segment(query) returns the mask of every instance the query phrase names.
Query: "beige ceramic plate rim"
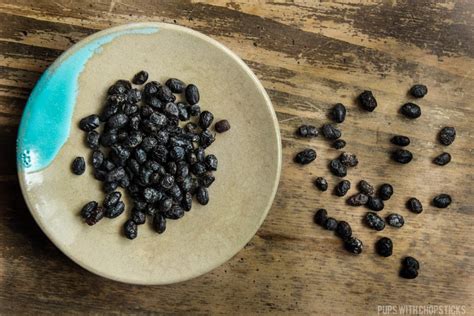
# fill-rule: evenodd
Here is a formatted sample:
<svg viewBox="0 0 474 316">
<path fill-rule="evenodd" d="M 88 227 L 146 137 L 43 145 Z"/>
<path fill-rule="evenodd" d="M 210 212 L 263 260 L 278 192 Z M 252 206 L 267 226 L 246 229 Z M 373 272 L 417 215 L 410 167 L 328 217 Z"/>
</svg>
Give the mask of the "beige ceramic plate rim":
<svg viewBox="0 0 474 316">
<path fill-rule="evenodd" d="M 62 61 L 65 56 L 74 52 L 87 43 L 97 38 L 113 32 L 140 27 L 153 27 L 164 28 L 184 32 L 201 39 L 211 44 L 226 53 L 237 62 L 240 66 L 252 79 L 259 91 L 264 97 L 266 105 L 270 111 L 272 118 L 277 140 L 277 170 L 275 180 L 270 197 L 256 229 L 250 237 L 242 245 L 239 251 L 251 240 L 264 221 L 271 207 L 277 191 L 281 172 L 282 157 L 281 139 L 278 121 L 270 99 L 263 86 L 251 69 L 234 53 L 222 44 L 215 40 L 197 31 L 185 27 L 172 24 L 157 22 L 145 22 L 120 25 L 100 31 L 89 36 L 77 43 L 60 55 L 50 67 L 54 67 Z M 222 259 L 209 266 L 207 270 L 200 274 L 184 278 L 177 278 L 167 283 L 149 282 L 139 282 L 112 274 L 108 274 L 97 270 L 92 266 L 84 263 L 81 258 L 72 254 L 69 250 L 58 238 L 54 238 L 48 227 L 43 226 L 30 200 L 25 181 L 21 171 L 17 170 L 21 190 L 26 203 L 33 217 L 42 230 L 53 243 L 57 247 L 66 255 L 76 263 L 85 269 L 106 278 L 125 283 L 145 285 L 162 285 L 180 282 L 195 278 L 211 271 L 231 259 L 236 253 Z"/>
</svg>

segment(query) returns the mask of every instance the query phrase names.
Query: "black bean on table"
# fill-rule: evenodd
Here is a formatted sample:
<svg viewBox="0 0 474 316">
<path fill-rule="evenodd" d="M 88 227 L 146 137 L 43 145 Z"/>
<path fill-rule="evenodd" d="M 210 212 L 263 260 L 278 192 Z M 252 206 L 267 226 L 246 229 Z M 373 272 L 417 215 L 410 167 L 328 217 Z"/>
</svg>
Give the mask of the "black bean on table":
<svg viewBox="0 0 474 316">
<path fill-rule="evenodd" d="M 366 181 L 364 180 L 360 180 L 357 186 L 358 190 L 366 195 L 371 196 L 374 194 L 375 190 L 373 186 Z"/>
<path fill-rule="evenodd" d="M 141 225 L 145 223 L 146 221 L 146 215 L 144 212 L 140 211 L 134 209 L 133 211 L 132 209 L 132 215 L 130 219 L 138 225 Z"/>
<path fill-rule="evenodd" d="M 400 271 L 400 276 L 407 279 L 413 279 L 417 277 L 418 275 L 418 271 L 420 267 L 419 263 L 415 258 L 408 256 L 402 260 L 402 267 Z"/>
<path fill-rule="evenodd" d="M 322 133 L 324 137 L 330 140 L 334 140 L 340 138 L 342 134 L 340 130 L 335 127 L 334 125 L 330 124 L 324 124 L 321 129 Z"/>
<path fill-rule="evenodd" d="M 308 164 L 315 160 L 317 156 L 317 154 L 315 150 L 311 149 L 305 149 L 297 154 L 294 159 L 295 162 L 303 165 Z"/>
<path fill-rule="evenodd" d="M 411 95 L 416 98 L 421 98 L 425 96 L 428 92 L 428 90 L 426 86 L 422 84 L 416 84 L 411 87 L 410 92 Z"/>
<path fill-rule="evenodd" d="M 393 136 L 390 141 L 391 141 L 392 144 L 404 147 L 404 146 L 408 146 L 410 144 L 410 140 L 409 137 L 401 135 L 395 135 L 397 136 Z"/>
<path fill-rule="evenodd" d="M 336 230 L 338 224 L 337 220 L 331 217 L 328 217 L 325 222 L 324 225 L 325 229 L 333 231 Z"/>
<path fill-rule="evenodd" d="M 92 149 L 98 149 L 99 147 L 99 139 L 100 137 L 98 132 L 94 130 L 87 133 L 86 140 L 87 146 Z"/>
<path fill-rule="evenodd" d="M 334 191 L 335 195 L 342 197 L 343 196 L 348 192 L 351 186 L 351 183 L 347 180 L 341 180 L 336 186 Z"/>
<path fill-rule="evenodd" d="M 402 164 L 406 164 L 410 162 L 413 158 L 413 154 L 409 151 L 404 149 L 398 149 L 394 151 L 393 151 L 391 156 L 393 160 L 397 162 Z"/>
<path fill-rule="evenodd" d="M 345 221 L 339 221 L 336 230 L 336 234 L 344 240 L 345 240 L 351 237 L 352 235 L 352 231 L 351 227 L 349 223 Z"/>
<path fill-rule="evenodd" d="M 320 209 L 315 213 L 314 218 L 314 222 L 322 226 L 324 225 L 328 217 L 328 213 L 327 213 L 326 209 Z"/>
<path fill-rule="evenodd" d="M 132 83 L 137 85 L 141 85 L 145 83 L 148 79 L 148 72 L 147 72 L 143 70 L 135 74 L 132 80 Z"/>
<path fill-rule="evenodd" d="M 454 127 L 450 127 L 448 126 L 441 129 L 438 135 L 438 140 L 439 138 L 440 143 L 446 146 L 451 145 L 454 141 L 456 137 L 456 131 Z"/>
<path fill-rule="evenodd" d="M 371 112 L 374 111 L 377 106 L 377 102 L 371 91 L 367 91 L 367 90 L 363 92 L 358 96 L 358 101 L 361 107 L 367 111 Z"/>
<path fill-rule="evenodd" d="M 433 163 L 440 166 L 443 166 L 449 163 L 451 160 L 452 159 L 450 154 L 446 152 L 443 152 L 443 153 L 434 158 Z"/>
<path fill-rule="evenodd" d="M 100 123 L 99 116 L 97 115 L 90 115 L 80 120 L 79 125 L 80 129 L 81 129 L 86 132 L 92 131 L 98 127 L 99 127 Z"/>
<path fill-rule="evenodd" d="M 132 220 L 127 220 L 124 225 L 124 232 L 125 236 L 129 239 L 134 239 L 137 237 L 138 233 L 138 228 L 136 223 Z"/>
<path fill-rule="evenodd" d="M 142 100 L 142 94 L 140 90 L 136 89 L 132 89 L 127 92 L 127 101 L 132 104 L 139 102 Z M 132 110 L 130 114 L 134 113 Z M 125 113 L 128 115 L 130 115 L 129 114 Z"/>
<path fill-rule="evenodd" d="M 369 196 L 368 199 L 367 203 L 365 204 L 367 208 L 377 212 L 380 211 L 384 209 L 384 204 L 382 199 L 378 197 Z"/>
<path fill-rule="evenodd" d="M 201 110 L 200 106 L 198 104 L 194 104 L 190 106 L 188 111 L 191 116 L 196 116 L 200 114 Z"/>
<path fill-rule="evenodd" d="M 391 239 L 387 237 L 381 237 L 376 243 L 376 247 L 375 247 L 377 252 L 380 256 L 387 257 L 391 256 L 393 251 L 393 243 Z"/>
<path fill-rule="evenodd" d="M 204 187 L 209 188 L 215 180 L 215 177 L 209 172 L 207 172 L 199 177 L 199 184 Z M 185 191 L 189 191 L 189 188 L 188 190 Z M 181 185 L 182 187 L 184 186 L 182 185 Z"/>
<path fill-rule="evenodd" d="M 198 125 L 204 130 L 208 128 L 212 124 L 214 117 L 212 113 L 208 111 L 202 111 L 199 116 L 199 118 Z"/>
<path fill-rule="evenodd" d="M 379 231 L 383 230 L 385 227 L 385 223 L 383 219 L 375 213 L 373 212 L 368 212 L 365 217 L 365 221 L 367 225 L 371 228 L 376 230 Z"/>
<path fill-rule="evenodd" d="M 344 148 L 346 145 L 346 141 L 345 141 L 342 139 L 338 139 L 336 140 L 332 143 L 332 147 L 339 150 L 340 149 Z"/>
<path fill-rule="evenodd" d="M 343 164 L 340 159 L 334 159 L 330 161 L 329 168 L 332 173 L 336 176 L 341 177 L 345 177 L 347 174 L 347 169 L 346 165 Z"/>
<path fill-rule="evenodd" d="M 104 216 L 104 208 L 99 206 L 98 206 L 91 212 L 88 218 L 86 218 L 85 222 L 90 226 L 94 225 L 101 220 Z"/>
<path fill-rule="evenodd" d="M 122 196 L 120 192 L 116 191 L 117 192 L 112 192 L 107 194 L 104 200 L 103 205 L 105 208 L 109 208 L 115 206 L 119 201 L 121 197 Z"/>
<path fill-rule="evenodd" d="M 404 219 L 402 215 L 394 213 L 391 214 L 386 217 L 386 221 L 389 225 L 393 227 L 400 228 L 404 225 Z"/>
<path fill-rule="evenodd" d="M 156 96 L 157 96 L 159 100 L 165 103 L 171 103 L 175 101 L 176 99 L 176 98 L 170 89 L 165 85 L 160 85 L 157 90 Z"/>
<path fill-rule="evenodd" d="M 400 113 L 404 115 L 406 117 L 411 119 L 415 119 L 421 116 L 421 108 L 416 104 L 409 102 L 405 104 L 400 108 Z"/>
<path fill-rule="evenodd" d="M 185 97 L 187 102 L 191 105 L 197 104 L 199 102 L 200 98 L 200 96 L 198 88 L 193 84 L 189 84 L 185 89 Z"/>
<path fill-rule="evenodd" d="M 323 192 L 327 190 L 328 188 L 328 184 L 327 180 L 322 177 L 317 177 L 314 182 L 314 184 L 319 190 Z"/>
<path fill-rule="evenodd" d="M 204 148 L 206 148 L 210 146 L 215 140 L 215 135 L 210 132 L 209 130 L 204 130 L 200 135 L 200 145 Z"/>
<path fill-rule="evenodd" d="M 167 85 L 170 90 L 174 93 L 182 93 L 184 90 L 186 86 L 184 82 L 178 79 L 174 78 L 171 78 L 167 80 L 165 84 Z"/>
<path fill-rule="evenodd" d="M 120 94 L 124 94 L 126 92 L 132 87 L 130 82 L 126 80 L 117 80 L 108 90 L 108 95 Z"/>
<path fill-rule="evenodd" d="M 85 219 L 89 218 L 94 210 L 98 207 L 98 203 L 95 201 L 91 201 L 87 203 L 82 207 L 80 214 L 83 219 Z"/>
<path fill-rule="evenodd" d="M 340 103 L 338 103 L 334 105 L 331 110 L 331 117 L 334 121 L 338 123 L 342 123 L 345 119 L 346 115 L 346 109 L 344 105 Z"/>
<path fill-rule="evenodd" d="M 165 218 L 170 219 L 176 220 L 183 217 L 185 213 L 184 209 L 178 205 L 176 204 L 174 204 L 168 211 L 164 213 Z"/>
<path fill-rule="evenodd" d="M 385 183 L 381 185 L 378 191 L 378 196 L 383 200 L 389 200 L 393 194 L 393 186 L 387 183 Z"/>
<path fill-rule="evenodd" d="M 208 170 L 215 171 L 217 170 L 218 164 L 218 160 L 216 156 L 212 154 L 205 156 L 205 164 Z"/>
<path fill-rule="evenodd" d="M 153 227 L 156 232 L 160 234 L 162 234 L 166 229 L 166 220 L 162 213 L 156 213 L 154 217 L 153 218 Z"/>
<path fill-rule="evenodd" d="M 419 214 L 423 212 L 423 207 L 421 202 L 416 198 L 413 197 L 407 200 L 406 206 L 410 211 L 414 213 Z"/>
<path fill-rule="evenodd" d="M 351 206 L 359 206 L 364 205 L 368 202 L 369 198 L 370 197 L 365 194 L 361 193 L 358 193 L 351 196 L 347 199 L 347 204 L 349 204 Z"/>
<path fill-rule="evenodd" d="M 420 265 L 418 261 L 418 260 L 413 257 L 409 256 L 406 257 L 402 259 L 402 265 L 408 267 L 412 268 L 419 271 Z"/>
<path fill-rule="evenodd" d="M 354 167 L 358 165 L 358 160 L 355 154 L 350 153 L 346 152 L 344 152 L 339 156 L 339 160 L 344 166 L 349 167 Z"/>
<path fill-rule="evenodd" d="M 450 195 L 448 194 L 439 194 L 433 198 L 433 206 L 437 207 L 438 208 L 446 208 L 452 203 L 452 199 Z"/>
<path fill-rule="evenodd" d="M 196 195 L 197 201 L 202 205 L 207 205 L 209 201 L 209 196 L 208 192 L 206 188 L 202 186 L 200 186 L 197 188 Z"/>
<path fill-rule="evenodd" d="M 221 120 L 217 122 L 216 122 L 214 126 L 214 129 L 219 133 L 223 133 L 227 131 L 231 128 L 230 124 L 228 120 Z"/>
<path fill-rule="evenodd" d="M 125 209 L 125 205 L 124 202 L 120 201 L 119 200 L 116 204 L 110 207 L 105 209 L 105 217 L 110 218 L 115 218 L 122 214 L 123 213 Z"/>
<path fill-rule="evenodd" d="M 355 237 L 351 237 L 347 239 L 346 239 L 344 243 L 344 246 L 346 250 L 354 254 L 358 254 L 362 253 L 363 249 L 363 244 L 361 240 Z"/>
<path fill-rule="evenodd" d="M 71 167 L 73 173 L 77 175 L 81 175 L 85 172 L 86 166 L 85 161 L 83 157 L 76 157 L 73 161 Z"/>
<path fill-rule="evenodd" d="M 319 133 L 317 128 L 315 126 L 311 125 L 302 125 L 298 127 L 297 134 L 302 137 L 306 137 L 308 138 L 313 137 L 317 137 Z"/>
</svg>

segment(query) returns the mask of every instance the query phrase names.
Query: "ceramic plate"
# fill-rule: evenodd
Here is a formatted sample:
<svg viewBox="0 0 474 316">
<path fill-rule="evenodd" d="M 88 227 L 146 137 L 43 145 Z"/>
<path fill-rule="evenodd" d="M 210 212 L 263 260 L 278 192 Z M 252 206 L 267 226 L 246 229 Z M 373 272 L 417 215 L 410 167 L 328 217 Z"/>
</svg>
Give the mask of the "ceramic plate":
<svg viewBox="0 0 474 316">
<path fill-rule="evenodd" d="M 99 275 L 119 281 L 140 284 L 167 284 L 186 280 L 203 274 L 222 264 L 238 252 L 253 236 L 263 221 L 272 203 L 278 184 L 281 162 L 281 146 L 277 120 L 268 96 L 257 78 L 241 59 L 221 44 L 202 34 L 180 26 L 158 23 L 141 23 L 114 27 L 89 36 L 64 53 L 43 75 L 30 96 L 20 125 L 17 148 L 18 172 L 24 197 L 36 221 L 49 238 L 67 255 L 83 267 Z M 226 133 L 217 135 L 217 139 L 208 151 L 219 158 L 219 168 L 215 174 L 216 180 L 209 190 L 210 202 L 204 207 L 195 202 L 191 211 L 178 221 L 168 220 L 166 232 L 160 235 L 153 231 L 150 220 L 139 228 L 139 236 L 131 241 L 122 235 L 123 225 L 130 213 L 130 201 L 125 200 L 128 210 L 118 218 L 102 220 L 92 228 L 82 222 L 79 214 L 81 207 L 90 200 L 102 201 L 104 197 L 100 182 L 93 177 L 89 150 L 84 144 L 85 133 L 78 129 L 78 121 L 89 114 L 100 113 L 108 87 L 118 79 L 131 79 L 139 70 L 148 70 L 151 79 L 163 82 L 172 76 L 200 87 L 201 107 L 214 113 L 215 120 L 228 119 L 233 127 Z M 86 172 L 81 176 L 73 175 L 70 170 L 72 160 L 77 156 L 84 156 L 88 162 Z"/>
</svg>

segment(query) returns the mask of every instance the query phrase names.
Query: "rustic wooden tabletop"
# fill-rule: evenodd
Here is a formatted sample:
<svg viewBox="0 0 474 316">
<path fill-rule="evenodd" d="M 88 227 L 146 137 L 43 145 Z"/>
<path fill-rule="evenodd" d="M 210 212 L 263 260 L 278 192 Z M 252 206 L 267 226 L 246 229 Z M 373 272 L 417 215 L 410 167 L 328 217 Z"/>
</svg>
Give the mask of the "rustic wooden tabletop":
<svg viewBox="0 0 474 316">
<path fill-rule="evenodd" d="M 208 313 L 375 314 L 403 305 L 450 305 L 451 310 L 474 314 L 474 260 L 473 207 L 474 159 L 473 149 L 474 51 L 474 1 L 340 1 L 336 2 L 302 1 L 205 1 L 98 0 L 94 1 L 0 0 L 0 314 L 21 313 Z M 55 248 L 35 223 L 24 202 L 18 184 L 15 165 L 15 141 L 18 124 L 28 95 L 41 74 L 63 51 L 86 36 L 110 26 L 137 21 L 160 21 L 187 26 L 213 37 L 232 49 L 253 69 L 268 91 L 279 119 L 283 145 L 283 170 L 278 192 L 272 208 L 262 227 L 248 245 L 230 261 L 208 274 L 184 283 L 167 286 L 141 286 L 122 284 L 102 278 L 82 269 Z M 328 177 L 331 189 L 338 180 L 328 172 L 327 163 L 339 153 L 320 137 L 312 140 L 295 138 L 294 131 L 302 122 L 320 126 L 327 121 L 327 110 L 336 102 L 343 102 L 348 108 L 347 120 L 341 126 L 347 145 L 345 150 L 358 154 L 360 164 L 347 177 L 354 185 L 363 178 L 376 185 L 389 181 L 396 192 L 381 213 L 398 212 L 404 216 L 407 224 L 399 230 L 389 227 L 381 232 L 370 231 L 361 223 L 365 209 L 350 207 L 329 191 L 322 193 L 315 190 L 311 182 L 318 176 Z M 332 216 L 351 223 L 355 234 L 363 240 L 366 250 L 359 256 L 352 256 L 344 250 L 339 239 L 311 222 L 317 208 L 326 208 Z M 425 83 L 429 89 L 428 96 L 418 101 L 424 114 L 417 120 L 407 120 L 397 113 L 399 106 L 410 99 L 406 93 L 413 83 Z M 411 136 L 414 161 L 407 165 L 397 165 L 389 160 L 390 138 L 394 133 Z M 401 279 L 397 276 L 401 258 L 407 255 L 415 256 L 421 263 L 420 276 L 414 280 Z M 360 110 L 353 99 L 365 89 L 374 91 L 379 107 L 371 113 Z M 291 161 L 296 152 L 307 147 L 317 149 L 318 157 L 314 163 L 300 168 Z M 374 243 L 380 236 L 388 236 L 394 241 L 394 254 L 387 259 L 374 254 Z M 458 137 L 452 146 L 444 147 L 436 141 L 436 133 L 445 125 L 456 126 Z M 431 197 L 446 192 L 453 196 L 454 203 L 446 210 L 430 207 Z M 411 196 L 419 197 L 425 211 L 417 216 L 405 209 L 404 203 Z M 432 165 L 431 158 L 444 151 L 451 152 L 454 161 L 443 167 Z"/>
</svg>

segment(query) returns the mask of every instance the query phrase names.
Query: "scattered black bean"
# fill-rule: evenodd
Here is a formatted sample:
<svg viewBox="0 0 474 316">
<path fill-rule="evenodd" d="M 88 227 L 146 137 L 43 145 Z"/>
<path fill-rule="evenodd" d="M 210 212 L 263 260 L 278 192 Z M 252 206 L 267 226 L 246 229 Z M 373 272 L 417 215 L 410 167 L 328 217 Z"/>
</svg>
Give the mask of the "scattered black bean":
<svg viewBox="0 0 474 316">
<path fill-rule="evenodd" d="M 91 201 L 87 203 L 86 203 L 81 210 L 81 212 L 80 214 L 83 219 L 85 219 L 89 218 L 94 210 L 98 207 L 98 203 L 95 201 Z"/>
<path fill-rule="evenodd" d="M 387 216 L 386 221 L 389 225 L 397 228 L 401 228 L 404 224 L 404 219 L 402 215 L 396 214 L 394 213 Z"/>
<path fill-rule="evenodd" d="M 186 86 L 184 82 L 178 79 L 174 78 L 171 78 L 167 80 L 165 84 L 166 84 L 173 93 L 182 93 L 184 90 Z"/>
<path fill-rule="evenodd" d="M 209 197 L 207 189 L 204 187 L 201 186 L 197 188 L 196 195 L 197 201 L 200 203 L 198 204 L 204 205 L 208 204 L 209 201 Z"/>
<path fill-rule="evenodd" d="M 383 219 L 375 213 L 373 212 L 368 212 L 366 215 L 365 220 L 367 224 L 369 227 L 378 231 L 380 231 L 384 229 L 385 227 L 385 223 Z"/>
<path fill-rule="evenodd" d="M 443 166 L 447 164 L 451 161 L 451 156 L 449 153 L 445 152 L 434 158 L 433 163 L 434 163 L 440 166 Z"/>
<path fill-rule="evenodd" d="M 361 180 L 358 184 L 357 188 L 358 188 L 359 191 L 369 196 L 371 196 L 374 194 L 375 190 L 373 186 L 366 181 L 365 180 Z"/>
<path fill-rule="evenodd" d="M 132 220 L 127 220 L 124 225 L 124 230 L 125 236 L 129 239 L 134 239 L 137 237 L 138 231 L 137 224 Z"/>
<path fill-rule="evenodd" d="M 79 127 L 86 132 L 87 132 L 91 131 L 95 129 L 100 125 L 99 116 L 95 115 L 89 115 L 81 120 L 79 123 Z"/>
<path fill-rule="evenodd" d="M 359 105 L 360 103 L 361 107 L 367 111 L 371 112 L 374 111 L 377 106 L 377 102 L 371 91 L 363 91 L 358 97 Z"/>
<path fill-rule="evenodd" d="M 87 218 L 86 218 L 85 222 L 90 226 L 94 225 L 104 217 L 104 210 L 102 207 L 98 206 L 91 212 L 89 217 Z"/>
<path fill-rule="evenodd" d="M 330 161 L 329 168 L 332 173 L 336 176 L 341 177 L 345 177 L 347 174 L 347 170 L 346 165 L 343 164 L 340 159 L 334 159 Z"/>
<path fill-rule="evenodd" d="M 331 124 L 324 124 L 322 127 L 322 133 L 324 137 L 330 140 L 334 140 L 340 138 L 341 136 L 341 131 Z"/>
<path fill-rule="evenodd" d="M 190 84 L 186 87 L 185 92 L 185 97 L 188 103 L 191 105 L 197 104 L 199 102 L 200 98 L 199 90 L 198 90 L 197 86 L 193 85 L 194 84 Z"/>
<path fill-rule="evenodd" d="M 351 196 L 347 199 L 347 203 L 351 206 L 359 206 L 364 205 L 368 202 L 369 198 L 370 197 L 365 194 L 361 193 L 358 193 Z"/>
<path fill-rule="evenodd" d="M 421 98 L 425 96 L 427 94 L 428 90 L 426 86 L 421 84 L 417 84 L 413 86 L 412 86 L 410 90 L 410 94 L 414 97 L 417 98 Z"/>
<path fill-rule="evenodd" d="M 351 186 L 350 182 L 347 180 L 343 180 L 337 184 L 335 188 L 335 193 L 336 195 L 341 197 L 345 195 L 349 190 Z"/>
<path fill-rule="evenodd" d="M 217 122 L 216 122 L 214 126 L 215 131 L 219 133 L 223 133 L 227 131 L 231 128 L 230 124 L 228 120 L 221 120 Z"/>
<path fill-rule="evenodd" d="M 340 162 L 345 166 L 349 167 L 353 167 L 357 166 L 358 162 L 358 160 L 355 154 L 350 153 L 346 152 L 343 152 L 339 157 Z"/>
<path fill-rule="evenodd" d="M 413 257 L 409 256 L 406 256 L 402 261 L 402 263 L 404 266 L 412 268 L 416 270 L 419 270 L 420 266 L 419 262 Z"/>
<path fill-rule="evenodd" d="M 348 239 L 349 238 L 352 236 L 352 230 L 350 224 L 345 221 L 339 221 L 336 230 L 336 234 L 339 236 L 344 240 Z"/>
<path fill-rule="evenodd" d="M 142 70 L 136 74 L 135 75 L 132 80 L 132 83 L 137 85 L 141 85 L 145 83 L 148 79 L 148 72 Z"/>
<path fill-rule="evenodd" d="M 346 145 L 346 141 L 345 141 L 342 139 L 338 139 L 333 142 L 332 147 L 339 150 L 340 149 L 344 148 Z"/>
<path fill-rule="evenodd" d="M 199 117 L 199 121 L 198 123 L 200 127 L 204 130 L 206 129 L 212 124 L 214 117 L 212 113 L 208 111 L 202 111 Z"/>
<path fill-rule="evenodd" d="M 409 137 L 400 135 L 395 135 L 397 136 L 393 136 L 390 141 L 391 141 L 392 144 L 400 146 L 407 146 L 410 144 L 410 140 Z"/>
<path fill-rule="evenodd" d="M 332 231 L 336 230 L 338 224 L 336 220 L 334 218 L 330 217 L 328 217 L 325 222 L 324 225 L 324 226 L 327 230 L 331 230 Z"/>
<path fill-rule="evenodd" d="M 317 156 L 316 151 L 312 149 L 305 149 L 297 154 L 294 159 L 295 162 L 303 165 L 308 164 L 315 160 Z"/>
<path fill-rule="evenodd" d="M 417 105 L 413 103 L 410 102 L 405 104 L 400 108 L 400 112 L 406 117 L 411 119 L 415 119 L 421 116 L 421 108 Z"/>
<path fill-rule="evenodd" d="M 393 251 L 393 243 L 391 239 L 386 237 L 381 237 L 376 243 L 376 247 L 375 247 L 377 252 L 380 256 L 387 257 L 391 256 Z"/>
<path fill-rule="evenodd" d="M 77 175 L 82 175 L 85 171 L 86 168 L 85 161 L 83 157 L 77 157 L 73 160 L 71 168 L 73 173 Z"/>
<path fill-rule="evenodd" d="M 407 279 L 413 279 L 417 277 L 418 276 L 419 264 L 419 263 L 415 258 L 408 256 L 402 260 L 402 267 L 400 271 L 400 276 Z"/>
<path fill-rule="evenodd" d="M 319 133 L 317 128 L 315 126 L 309 125 L 302 125 L 298 128 L 297 133 L 298 135 L 302 137 L 306 137 L 308 138 L 313 137 L 317 137 Z"/>
<path fill-rule="evenodd" d="M 92 164 L 94 168 L 98 168 L 103 164 L 104 160 L 104 156 L 102 152 L 98 150 L 95 150 L 92 155 Z"/>
<path fill-rule="evenodd" d="M 377 212 L 383 210 L 384 206 L 383 200 L 381 198 L 369 196 L 367 203 L 366 202 L 366 207 L 372 210 Z"/>
<path fill-rule="evenodd" d="M 314 222 L 319 225 L 324 226 L 325 222 L 326 222 L 328 213 L 327 213 L 326 209 L 319 209 L 315 214 L 314 218 Z"/>
<path fill-rule="evenodd" d="M 121 197 L 122 196 L 120 192 L 116 191 L 118 192 L 112 192 L 107 194 L 104 200 L 103 204 L 105 208 L 110 208 L 116 205 L 119 201 Z"/>
<path fill-rule="evenodd" d="M 331 110 L 331 117 L 334 121 L 338 123 L 342 123 L 345 119 L 346 113 L 346 109 L 344 105 L 340 103 L 336 103 Z"/>
<path fill-rule="evenodd" d="M 141 211 L 133 210 L 132 213 L 131 220 L 137 224 L 138 225 L 144 224 L 146 221 L 146 215 L 145 213 Z"/>
<path fill-rule="evenodd" d="M 379 189 L 378 192 L 379 197 L 383 200 L 389 200 L 393 194 L 393 188 L 391 184 L 385 183 L 386 184 L 382 184 Z"/>
<path fill-rule="evenodd" d="M 422 213 L 423 209 L 421 202 L 416 198 L 412 197 L 407 201 L 406 206 L 412 212 L 417 214 Z"/>
<path fill-rule="evenodd" d="M 327 180 L 321 177 L 318 177 L 314 182 L 314 184 L 319 190 L 324 192 L 325 191 L 328 189 L 328 184 Z"/>
<path fill-rule="evenodd" d="M 397 162 L 402 164 L 406 164 L 410 162 L 413 158 L 413 156 L 411 152 L 407 150 L 403 149 L 398 149 L 394 151 L 393 151 L 391 156 L 393 160 Z"/>
<path fill-rule="evenodd" d="M 110 218 L 115 218 L 122 214 L 123 213 L 125 209 L 125 205 L 122 201 L 118 201 L 115 205 L 105 209 L 105 217 Z"/>
<path fill-rule="evenodd" d="M 433 198 L 433 205 L 438 208 L 446 208 L 452 203 L 452 199 L 450 195 L 446 194 L 440 194 Z"/>
<path fill-rule="evenodd" d="M 157 233 L 162 234 L 166 229 L 166 220 L 162 213 L 156 213 L 153 219 L 153 227 Z"/>
<path fill-rule="evenodd" d="M 363 249 L 363 245 L 362 241 L 355 237 L 351 237 L 347 239 L 346 239 L 344 243 L 345 249 L 350 252 L 357 255 L 361 253 Z"/>
<path fill-rule="evenodd" d="M 456 131 L 454 127 L 445 127 L 441 129 L 438 135 L 438 140 L 439 138 L 440 143 L 447 146 L 452 144 L 454 141 L 456 137 Z"/>
</svg>

